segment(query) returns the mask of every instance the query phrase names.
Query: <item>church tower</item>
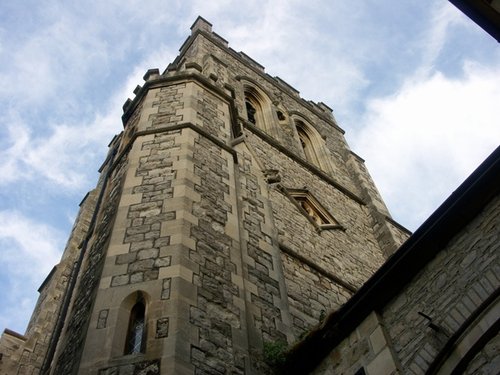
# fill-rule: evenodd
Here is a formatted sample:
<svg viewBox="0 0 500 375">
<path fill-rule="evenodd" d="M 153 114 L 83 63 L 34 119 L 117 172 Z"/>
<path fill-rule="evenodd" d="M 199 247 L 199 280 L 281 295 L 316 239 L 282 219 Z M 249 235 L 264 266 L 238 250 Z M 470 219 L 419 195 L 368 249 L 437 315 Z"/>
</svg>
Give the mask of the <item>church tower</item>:
<svg viewBox="0 0 500 375">
<path fill-rule="evenodd" d="M 322 320 L 326 313 L 342 305 L 407 237 L 408 233 L 391 218 L 360 157 L 351 152 L 329 106 L 301 99 L 299 92 L 279 78 L 267 75 L 263 67 L 245 54 L 229 48 L 226 40 L 212 32 L 211 24 L 199 16 L 174 62 L 162 74 L 155 68 L 145 73 L 143 86 L 136 86 L 134 98 L 123 105 L 123 132 L 111 141 L 98 185 L 82 202 L 80 213 L 60 263 L 40 288 L 41 297 L 25 336 L 3 333 L 2 346 L 9 340 L 17 343 L 8 358 L 19 373 L 66 374 L 268 374 L 268 353 L 276 344 L 291 345 Z"/>
</svg>

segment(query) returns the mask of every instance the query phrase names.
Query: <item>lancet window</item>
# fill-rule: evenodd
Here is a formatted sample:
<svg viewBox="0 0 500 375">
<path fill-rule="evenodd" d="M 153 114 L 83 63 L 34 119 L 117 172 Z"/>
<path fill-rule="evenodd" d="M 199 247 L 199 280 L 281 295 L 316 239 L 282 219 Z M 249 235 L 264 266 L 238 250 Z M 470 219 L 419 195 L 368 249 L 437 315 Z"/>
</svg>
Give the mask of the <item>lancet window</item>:
<svg viewBox="0 0 500 375">
<path fill-rule="evenodd" d="M 256 126 L 254 127 L 262 130 L 271 135 L 273 135 L 276 130 L 274 127 L 275 118 L 270 99 L 262 89 L 258 87 L 253 83 L 244 83 L 244 102 L 247 122 Z"/>
<path fill-rule="evenodd" d="M 145 346 L 145 330 L 146 326 L 145 321 L 145 306 L 144 302 L 141 298 L 132 308 L 130 314 L 125 350 L 125 354 L 134 354 L 144 352 Z"/>
<path fill-rule="evenodd" d="M 245 101 L 247 113 L 247 120 L 255 125 L 256 124 L 256 120 L 255 116 L 257 111 L 256 109 L 249 98 L 247 97 L 246 96 Z"/>
<path fill-rule="evenodd" d="M 257 99 L 255 94 L 249 90 L 245 92 L 245 104 L 247 115 L 247 120 L 253 124 L 258 126 L 262 128 L 265 126 L 264 121 L 261 104 L 259 100 Z"/>
<path fill-rule="evenodd" d="M 321 166 L 320 160 L 318 157 L 318 151 L 319 144 L 314 144 L 319 142 L 313 142 L 313 139 L 318 137 L 315 137 L 315 134 L 310 134 L 313 132 L 301 121 L 297 119 L 296 126 L 297 132 L 302 150 L 306 159 L 313 164 L 319 167 Z"/>
</svg>

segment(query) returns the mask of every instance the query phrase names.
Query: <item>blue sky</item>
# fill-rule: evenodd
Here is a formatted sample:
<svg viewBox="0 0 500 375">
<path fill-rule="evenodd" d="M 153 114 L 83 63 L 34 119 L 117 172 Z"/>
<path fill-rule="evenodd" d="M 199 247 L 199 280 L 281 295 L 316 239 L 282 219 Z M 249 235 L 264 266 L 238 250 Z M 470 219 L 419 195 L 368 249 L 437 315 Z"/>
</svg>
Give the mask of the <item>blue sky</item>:
<svg viewBox="0 0 500 375">
<path fill-rule="evenodd" d="M 0 260 L 0 289 L 2 293 L 0 308 L 0 329 L 7 327 L 23 334 L 37 296 L 36 290 L 60 256 L 82 198 L 93 187 L 112 136 L 121 131 L 121 108 L 148 68 L 164 69 L 175 57 L 198 14 L 212 23 L 214 31 L 228 40 L 232 48 L 243 51 L 266 67 L 267 74 L 280 77 L 300 91 L 303 98 L 325 103 L 331 107 L 353 151 L 363 157 L 394 218 L 409 229 L 415 230 L 500 142 L 500 49 L 497 42 L 445 0 L 371 1 L 354 2 L 325 0 L 292 1 L 170 0 L 113 1 L 3 0 L 0 4 Z"/>
</svg>

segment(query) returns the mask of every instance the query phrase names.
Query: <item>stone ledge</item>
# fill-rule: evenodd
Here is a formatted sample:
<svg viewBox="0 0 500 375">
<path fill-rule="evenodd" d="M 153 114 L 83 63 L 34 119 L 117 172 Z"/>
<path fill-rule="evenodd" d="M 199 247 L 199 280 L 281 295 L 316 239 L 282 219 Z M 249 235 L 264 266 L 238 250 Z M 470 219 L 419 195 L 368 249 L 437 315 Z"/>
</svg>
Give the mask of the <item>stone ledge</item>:
<svg viewBox="0 0 500 375">
<path fill-rule="evenodd" d="M 312 261 L 301 255 L 297 252 L 289 247 L 283 244 L 279 244 L 279 249 L 286 254 L 302 262 L 308 266 L 315 271 L 319 273 L 323 276 L 329 279 L 336 284 L 340 285 L 342 287 L 347 290 L 351 293 L 356 293 L 357 289 L 355 287 L 334 275 L 330 272 L 312 262 Z"/>
<path fill-rule="evenodd" d="M 272 138 L 263 131 L 257 128 L 252 124 L 247 122 L 247 120 L 240 117 L 239 120 L 243 123 L 245 128 L 249 130 L 263 140 L 291 159 L 307 169 L 312 173 L 316 175 L 348 197 L 354 200 L 358 203 L 362 205 L 366 205 L 366 203 L 359 197 L 346 188 L 344 187 L 334 180 L 324 172 L 305 160 L 297 156 Z"/>
</svg>

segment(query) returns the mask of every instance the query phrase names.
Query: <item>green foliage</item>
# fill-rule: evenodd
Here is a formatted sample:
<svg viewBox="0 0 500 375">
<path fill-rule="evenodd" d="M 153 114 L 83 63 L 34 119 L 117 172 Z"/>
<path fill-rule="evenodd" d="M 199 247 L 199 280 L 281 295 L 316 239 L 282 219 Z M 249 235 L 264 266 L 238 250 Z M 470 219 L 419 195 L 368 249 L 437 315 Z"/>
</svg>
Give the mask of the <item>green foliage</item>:
<svg viewBox="0 0 500 375">
<path fill-rule="evenodd" d="M 277 368 L 285 362 L 286 358 L 286 353 L 288 346 L 286 342 L 280 341 L 274 342 L 264 342 L 263 353 L 264 360 L 271 368 Z"/>
</svg>

